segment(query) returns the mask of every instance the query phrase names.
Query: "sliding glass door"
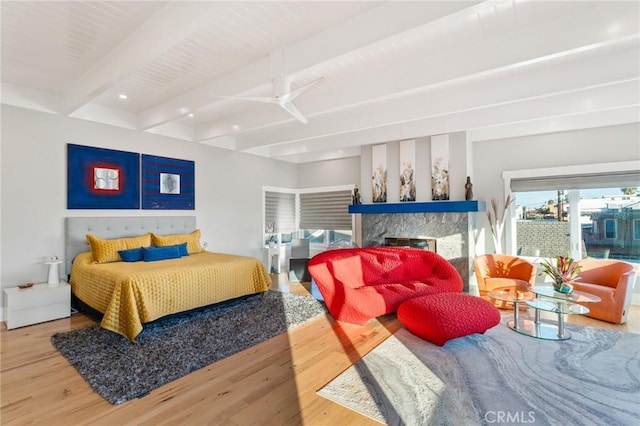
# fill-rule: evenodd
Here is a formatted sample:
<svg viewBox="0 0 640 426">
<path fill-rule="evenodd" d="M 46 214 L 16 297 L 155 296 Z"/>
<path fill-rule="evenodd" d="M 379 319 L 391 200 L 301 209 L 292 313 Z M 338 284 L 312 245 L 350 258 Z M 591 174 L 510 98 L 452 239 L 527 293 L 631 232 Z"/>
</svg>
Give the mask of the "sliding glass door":
<svg viewBox="0 0 640 426">
<path fill-rule="evenodd" d="M 516 201 L 515 216 L 515 251 L 521 256 L 546 257 L 568 254 L 577 259 L 586 257 L 619 259 L 640 263 L 640 199 L 637 187 L 606 187 L 608 188 L 558 189 L 539 191 L 526 191 L 514 192 Z"/>
</svg>

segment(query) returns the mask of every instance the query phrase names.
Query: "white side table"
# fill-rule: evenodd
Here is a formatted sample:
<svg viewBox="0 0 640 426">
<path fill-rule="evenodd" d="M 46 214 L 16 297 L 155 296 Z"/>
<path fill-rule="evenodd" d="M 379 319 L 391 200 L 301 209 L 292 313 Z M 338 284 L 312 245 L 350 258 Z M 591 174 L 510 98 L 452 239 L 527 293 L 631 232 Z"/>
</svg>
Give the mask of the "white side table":
<svg viewBox="0 0 640 426">
<path fill-rule="evenodd" d="M 71 292 L 71 286 L 65 282 L 61 281 L 56 284 L 43 283 L 35 284 L 31 288 L 22 289 L 14 287 L 4 289 L 4 308 L 6 315 L 6 321 L 7 329 L 11 329 L 70 316 Z"/>
</svg>

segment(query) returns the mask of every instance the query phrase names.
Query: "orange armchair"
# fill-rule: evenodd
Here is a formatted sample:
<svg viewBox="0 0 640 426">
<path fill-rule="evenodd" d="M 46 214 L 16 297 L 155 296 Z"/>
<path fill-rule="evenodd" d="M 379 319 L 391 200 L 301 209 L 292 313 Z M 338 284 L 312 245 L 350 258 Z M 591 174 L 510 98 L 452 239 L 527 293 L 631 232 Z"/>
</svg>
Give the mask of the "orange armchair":
<svg viewBox="0 0 640 426">
<path fill-rule="evenodd" d="M 491 290 L 501 287 L 523 285 L 525 281 L 527 288 L 532 288 L 535 286 L 536 272 L 536 268 L 534 264 L 524 259 L 515 256 L 498 254 L 487 254 L 474 257 L 474 270 L 477 281 L 480 296 L 484 298 L 488 298 L 488 294 Z"/>
<path fill-rule="evenodd" d="M 573 282 L 574 290 L 581 291 L 598 296 L 602 299 L 599 303 L 591 303 L 586 306 L 591 310 L 587 316 L 613 323 L 626 323 L 634 285 L 636 277 L 636 270 L 633 264 L 621 261 L 586 258 L 577 262 L 582 268 Z"/>
</svg>

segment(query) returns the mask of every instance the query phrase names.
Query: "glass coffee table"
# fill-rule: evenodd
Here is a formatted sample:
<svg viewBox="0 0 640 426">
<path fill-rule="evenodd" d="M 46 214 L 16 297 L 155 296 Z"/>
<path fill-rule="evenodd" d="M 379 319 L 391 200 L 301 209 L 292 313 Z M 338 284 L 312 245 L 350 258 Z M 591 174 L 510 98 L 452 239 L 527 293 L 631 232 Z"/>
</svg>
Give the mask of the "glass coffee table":
<svg viewBox="0 0 640 426">
<path fill-rule="evenodd" d="M 555 291 L 553 287 L 549 286 L 539 286 L 531 290 L 536 296 L 535 299 L 526 301 L 527 305 L 535 309 L 535 316 L 533 321 L 525 319 L 519 332 L 538 338 L 550 340 L 565 340 L 570 339 L 571 335 L 569 331 L 565 329 L 565 316 L 570 314 L 581 315 L 587 314 L 590 310 L 582 304 L 589 303 L 597 303 L 601 301 L 600 297 L 580 291 L 574 291 L 569 294 L 562 293 Z M 546 322 L 541 321 L 541 311 L 553 312 L 557 314 L 557 322 Z"/>
<path fill-rule="evenodd" d="M 499 287 L 492 290 L 487 294 L 491 299 L 504 302 L 513 303 L 514 316 L 512 320 L 507 322 L 508 326 L 515 331 L 520 332 L 522 322 L 519 317 L 520 313 L 520 303 L 528 301 L 533 299 L 533 294 L 529 289 L 529 283 L 525 281 L 509 279 L 504 281 L 516 285 L 511 285 L 503 287 Z"/>
<path fill-rule="evenodd" d="M 597 296 L 575 290 L 570 294 L 557 292 L 550 286 L 540 286 L 529 290 L 527 282 L 523 281 L 514 286 L 500 287 L 489 292 L 488 296 L 492 299 L 500 301 L 514 303 L 514 318 L 506 324 L 516 332 L 536 338 L 551 340 L 565 340 L 570 339 L 571 335 L 569 331 L 565 329 L 565 315 L 571 314 L 582 315 L 589 313 L 589 309 L 582 304 L 589 303 L 597 303 L 602 300 Z M 522 302 L 535 310 L 534 319 L 520 319 L 519 307 Z M 557 321 L 541 321 L 541 311 L 557 313 Z"/>
</svg>

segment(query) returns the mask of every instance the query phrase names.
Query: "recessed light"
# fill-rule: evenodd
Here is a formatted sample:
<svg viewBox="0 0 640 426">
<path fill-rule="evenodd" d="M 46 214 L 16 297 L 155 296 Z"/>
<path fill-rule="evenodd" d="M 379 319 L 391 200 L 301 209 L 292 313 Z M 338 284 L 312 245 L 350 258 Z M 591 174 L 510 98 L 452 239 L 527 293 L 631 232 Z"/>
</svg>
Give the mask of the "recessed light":
<svg viewBox="0 0 640 426">
<path fill-rule="evenodd" d="M 119 98 L 123 100 L 125 100 L 129 97 L 125 94 L 119 94 Z"/>
<path fill-rule="evenodd" d="M 240 126 L 236 124 L 237 125 L 234 125 L 232 126 L 233 130 L 239 130 L 240 128 Z"/>
<path fill-rule="evenodd" d="M 194 113 L 189 113 L 188 116 L 189 118 L 193 118 L 194 117 Z"/>
</svg>

